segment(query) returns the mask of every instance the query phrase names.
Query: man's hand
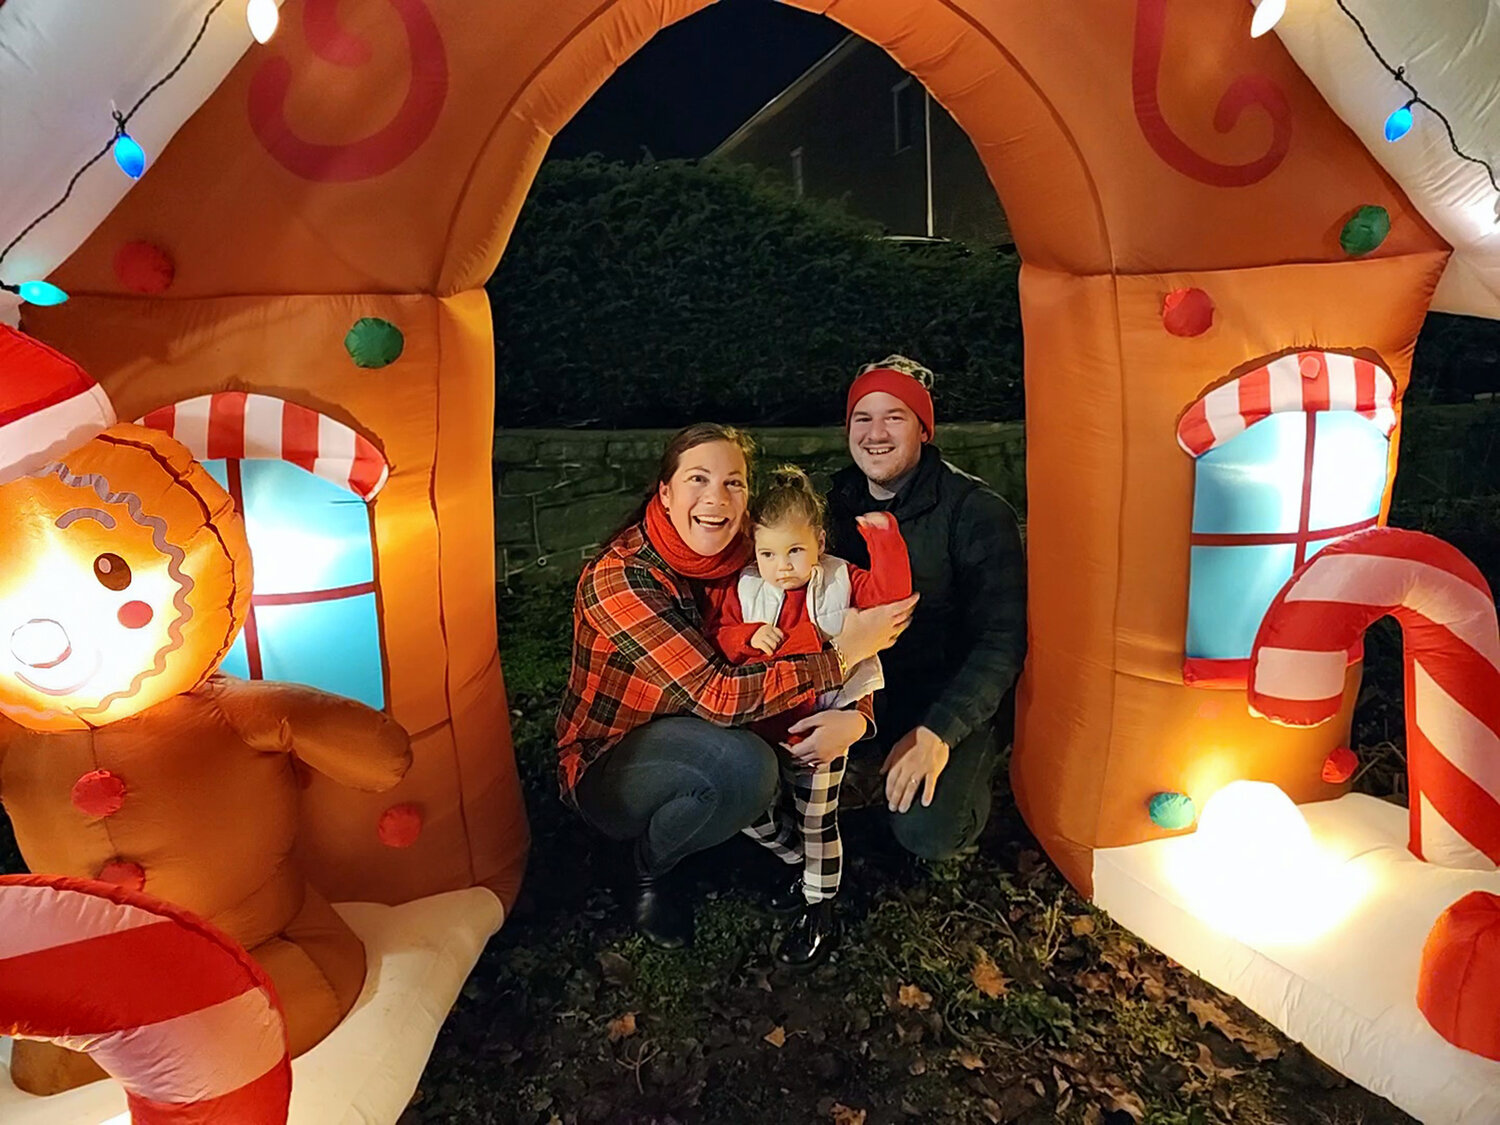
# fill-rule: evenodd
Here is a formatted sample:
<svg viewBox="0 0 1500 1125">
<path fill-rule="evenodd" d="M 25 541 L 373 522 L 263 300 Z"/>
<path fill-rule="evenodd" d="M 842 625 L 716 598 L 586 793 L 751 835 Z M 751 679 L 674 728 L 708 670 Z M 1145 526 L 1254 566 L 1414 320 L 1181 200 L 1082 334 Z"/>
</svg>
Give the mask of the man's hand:
<svg viewBox="0 0 1500 1125">
<path fill-rule="evenodd" d="M 849 747 L 867 732 L 866 716 L 857 711 L 836 709 L 818 712 L 789 726 L 789 735 L 806 734 L 800 742 L 785 745 L 793 759 L 805 767 L 813 768 L 830 763 L 836 759 L 847 754 Z"/>
<path fill-rule="evenodd" d="M 886 774 L 886 794 L 890 811 L 906 813 L 919 791 L 923 792 L 922 804 L 930 807 L 938 779 L 949 762 L 950 747 L 932 731 L 924 726 L 919 726 L 900 739 L 893 747 L 882 766 L 881 772 Z"/>
<path fill-rule="evenodd" d="M 754 648 L 766 655 L 772 655 L 785 639 L 785 634 L 773 624 L 764 624 L 753 634 L 749 643 Z"/>
<path fill-rule="evenodd" d="M 845 611 L 843 627 L 834 639 L 847 665 L 851 667 L 893 645 L 908 625 L 919 597 L 915 594 L 900 601 L 864 609 L 850 609 Z"/>
</svg>

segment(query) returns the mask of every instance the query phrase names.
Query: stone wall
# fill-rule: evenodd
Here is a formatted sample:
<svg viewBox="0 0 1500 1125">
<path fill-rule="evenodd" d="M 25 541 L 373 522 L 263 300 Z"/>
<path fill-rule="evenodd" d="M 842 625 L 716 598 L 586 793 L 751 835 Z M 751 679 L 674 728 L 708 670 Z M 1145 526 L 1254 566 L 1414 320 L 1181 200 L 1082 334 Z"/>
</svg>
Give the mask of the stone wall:
<svg viewBox="0 0 1500 1125">
<path fill-rule="evenodd" d="M 516 429 L 497 432 L 494 450 L 497 579 L 507 584 L 523 574 L 573 581 L 583 564 L 641 501 L 655 477 L 661 451 L 674 430 L 585 431 Z M 947 459 L 985 480 L 1020 511 L 1025 511 L 1024 430 L 1020 423 L 939 425 L 937 439 Z M 844 432 L 837 428 L 755 430 L 761 465 L 792 461 L 807 470 L 820 488 L 827 488 L 829 475 L 849 462 Z"/>
<path fill-rule="evenodd" d="M 517 429 L 498 432 L 494 449 L 494 469 L 498 579 L 508 584 L 522 573 L 573 581 L 585 561 L 638 503 L 653 479 L 661 451 L 672 430 L 588 431 Z M 1443 498 L 1463 498 L 1500 493 L 1500 404 L 1411 408 L 1405 415 L 1395 501 L 1398 509 Z M 939 425 L 937 440 L 945 456 L 959 467 L 982 478 L 1025 515 L 1024 427 L 1019 423 Z M 826 488 L 831 473 L 849 462 L 843 430 L 835 428 L 757 430 L 761 464 L 792 461 L 810 471 L 819 487 Z"/>
</svg>

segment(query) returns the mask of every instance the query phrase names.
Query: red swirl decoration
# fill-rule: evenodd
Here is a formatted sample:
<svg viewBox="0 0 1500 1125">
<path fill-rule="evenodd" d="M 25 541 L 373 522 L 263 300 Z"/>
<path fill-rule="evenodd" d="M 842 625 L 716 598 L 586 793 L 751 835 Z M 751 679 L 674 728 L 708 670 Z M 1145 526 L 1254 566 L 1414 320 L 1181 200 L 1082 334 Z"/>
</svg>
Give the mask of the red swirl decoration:
<svg viewBox="0 0 1500 1125">
<path fill-rule="evenodd" d="M 1135 114 L 1142 130 L 1157 155 L 1175 170 L 1202 183 L 1220 187 L 1244 187 L 1264 179 L 1281 164 L 1291 147 L 1292 113 L 1283 90 L 1271 79 L 1262 75 L 1242 76 L 1233 82 L 1218 103 L 1213 124 L 1221 134 L 1233 130 L 1246 108 L 1258 105 L 1268 113 L 1273 123 L 1273 135 L 1269 149 L 1255 160 L 1241 164 L 1225 164 L 1210 159 L 1192 149 L 1166 122 L 1157 94 L 1165 31 L 1167 0 L 1138 0 L 1132 78 Z"/>
<path fill-rule="evenodd" d="M 346 144 L 313 143 L 297 135 L 285 118 L 285 101 L 293 79 L 291 63 L 280 57 L 267 60 L 251 78 L 248 111 L 252 129 L 269 154 L 288 171 L 305 179 L 320 182 L 351 182 L 376 177 L 400 165 L 429 137 L 439 119 L 450 84 L 445 46 L 439 29 L 424 0 L 388 0 L 404 24 L 411 61 L 411 74 L 406 99 L 390 122 L 373 134 Z M 347 67 L 363 65 L 373 56 L 368 41 L 341 28 L 337 19 L 338 0 L 307 0 L 303 10 L 303 30 L 311 49 L 325 61 Z"/>
</svg>

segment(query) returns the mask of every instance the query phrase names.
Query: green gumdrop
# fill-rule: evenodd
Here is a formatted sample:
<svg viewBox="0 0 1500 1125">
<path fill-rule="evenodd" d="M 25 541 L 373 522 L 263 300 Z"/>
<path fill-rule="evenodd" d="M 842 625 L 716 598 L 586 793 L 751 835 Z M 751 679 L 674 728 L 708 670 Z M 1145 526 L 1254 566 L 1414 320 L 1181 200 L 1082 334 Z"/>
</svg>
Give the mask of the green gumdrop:
<svg viewBox="0 0 1500 1125">
<path fill-rule="evenodd" d="M 351 358 L 357 366 L 364 368 L 380 368 L 388 365 L 400 357 L 404 348 L 404 336 L 400 329 L 390 322 L 381 318 L 365 317 L 358 320 L 345 336 L 344 345 Z"/>
<path fill-rule="evenodd" d="M 1196 817 L 1194 802 L 1187 795 L 1176 792 L 1159 792 L 1150 799 L 1149 810 L 1152 822 L 1162 828 L 1172 830 L 1188 828 L 1192 825 Z"/>
<path fill-rule="evenodd" d="M 1389 234 L 1391 227 L 1389 215 L 1385 208 L 1372 205 L 1364 205 L 1359 208 L 1344 226 L 1340 236 L 1340 243 L 1345 252 L 1354 257 L 1367 254 L 1380 246 Z"/>
</svg>

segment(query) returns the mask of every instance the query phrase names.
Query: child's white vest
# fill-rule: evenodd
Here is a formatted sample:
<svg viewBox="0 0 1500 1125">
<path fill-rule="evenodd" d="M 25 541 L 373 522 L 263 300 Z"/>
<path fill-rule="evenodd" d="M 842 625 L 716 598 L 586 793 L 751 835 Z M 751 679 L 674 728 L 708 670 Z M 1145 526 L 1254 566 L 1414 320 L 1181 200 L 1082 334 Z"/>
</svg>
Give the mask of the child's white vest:
<svg viewBox="0 0 1500 1125">
<path fill-rule="evenodd" d="M 825 554 L 813 570 L 806 588 L 808 615 L 825 635 L 833 636 L 842 630 L 844 612 L 851 606 L 852 586 L 847 561 Z M 751 565 L 742 571 L 737 585 L 743 620 L 748 623 L 776 624 L 785 600 L 785 590 L 761 578 L 755 566 Z M 841 690 L 824 692 L 816 701 L 820 709 L 848 706 L 884 687 L 883 673 L 878 657 L 871 657 L 853 666 Z"/>
</svg>

